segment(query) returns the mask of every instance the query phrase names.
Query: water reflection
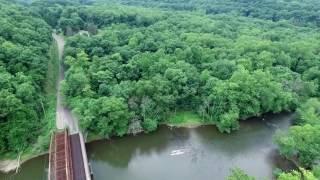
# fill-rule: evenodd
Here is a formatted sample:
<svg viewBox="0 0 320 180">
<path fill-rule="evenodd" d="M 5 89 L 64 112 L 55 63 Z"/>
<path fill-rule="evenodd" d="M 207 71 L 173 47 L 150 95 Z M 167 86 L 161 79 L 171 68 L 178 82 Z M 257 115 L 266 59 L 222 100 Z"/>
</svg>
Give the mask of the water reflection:
<svg viewBox="0 0 320 180">
<path fill-rule="evenodd" d="M 4 174 L 0 173 L 0 180 L 47 180 L 47 173 L 48 161 L 48 157 L 47 155 L 43 155 L 32 159 L 22 164 L 20 169 L 19 172 L 19 173 L 12 172 L 8 174 Z"/>
<path fill-rule="evenodd" d="M 290 114 L 279 114 L 277 115 L 267 115 L 263 117 L 246 120 L 241 122 L 241 130 L 230 134 L 223 134 L 219 133 L 215 126 L 208 126 L 192 129 L 178 128 L 172 129 L 165 127 L 161 127 L 155 132 L 148 134 L 144 134 L 94 142 L 87 145 L 88 157 L 93 169 L 95 180 L 200 180 L 224 179 L 229 173 L 229 169 L 235 167 L 240 167 L 259 179 L 272 179 L 272 172 L 274 168 L 279 167 L 283 169 L 289 169 L 293 167 L 289 163 L 279 156 L 275 146 L 272 142 L 272 137 L 277 129 L 286 130 L 290 125 L 291 120 L 294 117 Z M 0 174 L 0 180 L 45 180 L 47 176 L 48 156 L 40 156 L 23 164 L 20 173 Z"/>
<path fill-rule="evenodd" d="M 231 134 L 220 134 L 214 126 L 208 126 L 191 129 L 177 128 L 172 130 L 166 127 L 162 127 L 157 131 L 150 134 L 118 138 L 90 143 L 87 148 L 90 161 L 91 162 L 96 180 L 108 179 L 117 180 L 149 180 L 178 179 L 190 180 L 199 179 L 203 180 L 219 179 L 224 179 L 228 174 L 230 168 L 238 166 L 260 179 L 263 178 L 272 179 L 272 170 L 280 165 L 288 167 L 284 160 L 279 158 L 275 145 L 272 142 L 272 137 L 277 129 L 286 129 L 290 126 L 291 114 L 280 114 L 278 115 L 268 115 L 261 118 L 252 119 L 241 122 L 241 130 Z"/>
<path fill-rule="evenodd" d="M 123 138 L 114 138 L 110 140 L 105 140 L 93 142 L 88 144 L 87 147 L 89 159 L 99 163 L 103 163 L 105 162 L 115 167 L 122 168 L 127 168 L 130 161 L 133 157 L 140 156 L 150 156 L 153 154 L 159 154 L 166 148 L 170 134 L 165 134 L 159 137 L 157 132 L 147 134 L 142 134 L 138 136 L 130 136 Z M 100 148 L 102 143 L 107 148 Z"/>
</svg>

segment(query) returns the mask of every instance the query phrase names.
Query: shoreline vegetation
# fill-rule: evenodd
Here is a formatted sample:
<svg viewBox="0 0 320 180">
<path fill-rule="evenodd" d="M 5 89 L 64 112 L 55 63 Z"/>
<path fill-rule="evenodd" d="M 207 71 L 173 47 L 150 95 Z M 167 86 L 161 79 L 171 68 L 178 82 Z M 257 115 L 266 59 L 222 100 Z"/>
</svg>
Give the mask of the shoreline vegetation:
<svg viewBox="0 0 320 180">
<path fill-rule="evenodd" d="M 169 117 L 167 121 L 160 123 L 155 131 L 157 131 L 158 127 L 161 126 L 166 126 L 170 128 L 196 128 L 201 126 L 214 125 L 214 123 L 210 123 L 204 122 L 202 118 L 195 113 L 190 111 L 181 111 L 174 113 Z M 108 137 L 104 137 L 100 135 L 94 134 L 89 134 L 91 135 L 87 135 L 86 142 L 86 143 L 90 143 L 95 141 L 104 140 L 104 139 L 108 140 Z M 149 133 L 146 131 L 141 130 L 135 133 L 128 133 L 122 137 L 129 136 L 133 136 L 138 135 L 142 133 Z"/>
<path fill-rule="evenodd" d="M 158 125 L 161 126 L 166 126 L 170 128 L 197 128 L 202 126 L 206 126 L 215 125 L 212 123 L 206 123 L 200 116 L 193 112 L 189 111 L 179 111 L 177 112 L 172 114 L 168 119 L 168 120 Z M 0 161 L 0 171 L 4 173 L 8 173 L 17 169 L 18 164 L 22 164 L 37 157 L 48 154 L 48 151 L 45 151 L 38 154 L 26 153 L 22 155 L 20 163 L 18 163 L 17 158 L 11 159 L 13 158 L 4 159 L 6 158 L 1 158 Z M 91 143 L 97 141 L 105 140 L 109 140 L 113 137 L 110 138 L 104 137 L 97 135 L 91 135 L 87 137 L 86 144 Z M 143 133 L 148 133 L 144 131 L 142 131 L 135 134 L 127 134 L 124 136 L 119 138 L 124 138 L 127 136 L 137 136 Z M 249 118 L 249 119 L 256 118 L 263 118 L 264 114 L 261 115 L 256 117 Z M 14 156 L 9 156 L 12 157 Z"/>
<path fill-rule="evenodd" d="M 195 128 L 201 126 L 210 125 L 214 125 L 212 124 L 204 123 L 198 115 L 194 113 L 186 111 L 181 111 L 170 117 L 167 122 L 162 123 L 161 125 L 165 125 L 169 127 L 186 128 Z M 48 154 L 48 151 L 44 151 L 39 153 L 40 154 L 36 154 L 31 150 L 21 155 L 21 159 L 19 164 L 18 159 L 13 154 L 9 155 L 2 156 L 0 159 L 0 171 L 4 173 L 8 173 L 17 169 L 18 165 L 20 164 L 20 165 L 32 159 L 43 155 Z M 86 143 L 88 143 L 101 140 L 109 140 L 105 137 L 94 135 L 92 136 L 91 136 L 87 139 Z M 141 132 L 134 135 L 139 135 L 140 133 L 144 133 L 146 132 Z M 127 134 L 129 136 L 133 134 Z"/>
</svg>

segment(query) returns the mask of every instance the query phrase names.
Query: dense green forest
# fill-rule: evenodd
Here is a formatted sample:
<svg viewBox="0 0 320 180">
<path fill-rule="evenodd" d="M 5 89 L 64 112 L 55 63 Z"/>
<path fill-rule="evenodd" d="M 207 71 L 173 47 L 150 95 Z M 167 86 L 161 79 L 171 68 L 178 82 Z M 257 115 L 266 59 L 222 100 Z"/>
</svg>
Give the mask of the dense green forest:
<svg viewBox="0 0 320 180">
<path fill-rule="evenodd" d="M 0 147 L 0 153 L 7 152 L 21 152 L 38 141 L 38 137 L 48 133 L 47 129 L 49 124 L 44 114 L 48 106 L 45 89 L 47 82 L 47 71 L 49 55 L 49 50 L 51 43 L 51 27 L 40 17 L 36 17 L 29 9 L 7 1 L 0 1 L 0 55 Z"/>
<path fill-rule="evenodd" d="M 164 121 L 174 112 L 182 110 L 192 110 L 200 115 L 204 122 L 215 123 L 222 132 L 229 132 L 239 128 L 238 120 L 260 115 L 267 112 L 293 111 L 299 102 L 318 94 L 318 81 L 315 75 L 319 62 L 319 37 L 317 29 L 295 26 L 289 23 L 264 21 L 257 19 L 222 15 L 210 17 L 194 13 L 174 12 L 123 6 L 104 6 L 99 5 L 79 8 L 67 8 L 68 13 L 62 12 L 70 20 L 79 21 L 79 29 L 91 23 L 100 28 L 98 35 L 89 36 L 77 35 L 68 38 L 66 50 L 66 63 L 69 68 L 64 86 L 64 91 L 67 96 L 69 105 L 74 108 L 81 117 L 81 126 L 90 132 L 99 133 L 104 136 L 125 134 L 128 125 L 135 121 L 140 121 L 146 131 L 154 130 L 158 124 Z M 103 109 L 108 101 L 113 102 L 115 106 Z M 101 123 L 110 125 L 107 132 Z M 66 18 L 62 16 L 59 20 L 60 22 Z M 69 24 L 64 32 L 68 33 Z M 122 122 L 116 119 L 120 117 Z M 114 114 L 108 112 L 118 112 Z"/>
<path fill-rule="evenodd" d="M 320 11 L 320 2 L 316 0 L 223 0 L 168 0 L 164 1 L 148 0 L 119 0 L 110 2 L 119 2 L 122 4 L 134 6 L 156 7 L 168 9 L 190 11 L 199 11 L 209 15 L 224 14 L 231 14 L 236 16 L 240 16 L 249 17 L 268 20 L 276 22 L 278 21 L 287 20 L 296 25 L 303 26 L 319 26 L 320 21 L 319 9 Z M 102 2 L 106 2 L 106 0 L 96 0 Z"/>
<path fill-rule="evenodd" d="M 191 112 L 197 116 L 201 124 L 214 124 L 222 133 L 229 133 L 240 128 L 239 121 L 267 113 L 292 112 L 297 111 L 297 120 L 288 132 L 279 132 L 275 138 L 281 154 L 302 168 L 288 173 L 278 173 L 279 179 L 315 179 L 320 176 L 320 110 L 320 40 L 319 28 L 320 24 L 320 2 L 316 0 L 237 0 L 169 0 L 160 2 L 156 0 L 126 0 L 72 1 L 36 1 L 24 7 L 1 0 L 0 11 L 1 20 L 0 33 L 0 132 L 7 132 L 0 135 L 0 152 L 19 152 L 35 143 L 38 137 L 48 130 L 48 120 L 45 116 L 45 110 L 51 105 L 46 98 L 52 29 L 55 29 L 67 37 L 64 65 L 68 68 L 62 90 L 66 98 L 66 103 L 78 117 L 82 130 L 93 136 L 105 137 L 122 136 L 134 131 L 142 129 L 146 132 L 155 131 L 160 124 L 166 124 L 168 119 L 180 112 Z M 234 169 L 229 179 L 254 179 L 238 169 Z M 79 31 L 88 31 L 89 35 L 79 33 Z"/>
<path fill-rule="evenodd" d="M 292 160 L 302 167 L 310 169 L 314 167 L 314 174 L 319 175 L 317 164 L 320 158 L 319 139 L 317 135 L 319 128 L 319 102 L 316 98 L 319 94 L 319 72 L 320 49 L 318 24 L 319 20 L 317 1 L 213 1 L 209 3 L 205 1 L 168 1 L 161 3 L 157 1 L 124 1 L 119 2 L 130 6 L 113 3 L 106 5 L 104 0 L 97 5 L 83 5 L 68 3 L 49 4 L 49 9 L 42 9 L 44 14 L 48 14 L 47 22 L 67 35 L 74 35 L 68 38 L 65 55 L 65 63 L 68 69 L 63 87 L 63 91 L 67 97 L 67 103 L 79 117 L 81 126 L 86 132 L 104 137 L 121 136 L 134 129 L 142 128 L 147 132 L 155 130 L 159 124 L 166 123 L 167 119 L 179 112 L 192 111 L 198 114 L 203 124 L 215 124 L 221 132 L 229 132 L 239 129 L 239 121 L 269 112 L 276 113 L 286 111 L 293 111 L 298 107 L 299 122 L 286 133 L 279 132 L 275 139 L 279 145 L 281 154 Z M 302 170 L 279 174 L 279 179 L 301 178 L 301 174 L 306 177 L 315 178 L 309 170 Z M 90 36 L 76 34 L 80 30 L 87 30 Z M 242 176 L 241 170 L 234 170 L 235 176 Z"/>
</svg>

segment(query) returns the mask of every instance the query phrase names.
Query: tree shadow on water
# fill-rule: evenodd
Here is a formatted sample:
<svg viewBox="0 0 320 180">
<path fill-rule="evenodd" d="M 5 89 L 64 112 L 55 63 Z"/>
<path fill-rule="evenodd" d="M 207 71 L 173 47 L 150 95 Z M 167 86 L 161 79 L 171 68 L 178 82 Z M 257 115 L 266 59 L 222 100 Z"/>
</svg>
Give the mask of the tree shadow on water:
<svg viewBox="0 0 320 180">
<path fill-rule="evenodd" d="M 145 156 L 149 156 L 153 154 L 160 154 L 169 149 L 169 145 L 183 143 L 184 139 L 187 139 L 188 134 L 185 130 L 176 129 L 171 131 L 168 127 L 161 127 L 154 132 L 146 134 L 142 133 L 135 136 L 117 137 L 113 138 L 109 140 L 103 140 L 97 141 L 87 144 L 88 157 L 90 161 L 97 161 L 107 163 L 113 167 L 122 168 L 127 168 L 129 164 L 132 159 Z"/>
</svg>

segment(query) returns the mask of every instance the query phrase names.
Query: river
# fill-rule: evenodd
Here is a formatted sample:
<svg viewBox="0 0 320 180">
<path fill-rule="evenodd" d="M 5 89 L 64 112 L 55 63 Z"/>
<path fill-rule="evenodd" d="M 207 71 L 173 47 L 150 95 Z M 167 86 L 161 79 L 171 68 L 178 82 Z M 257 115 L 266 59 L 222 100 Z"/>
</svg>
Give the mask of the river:
<svg viewBox="0 0 320 180">
<path fill-rule="evenodd" d="M 241 122 L 241 130 L 228 134 L 220 134 L 214 126 L 207 126 L 190 129 L 182 128 L 177 128 L 171 129 L 165 126 L 160 127 L 157 131 L 149 134 L 143 134 L 135 136 L 129 136 L 121 138 L 112 138 L 112 140 L 105 140 L 97 141 L 87 144 L 88 158 L 91 164 L 95 180 L 192 180 L 199 179 L 203 180 L 224 179 L 229 173 L 230 168 L 239 167 L 259 179 L 265 178 L 272 179 L 272 173 L 274 168 L 278 167 L 286 169 L 291 168 L 289 163 L 279 157 L 275 146 L 272 142 L 273 135 L 277 129 L 287 130 L 290 125 L 293 117 L 291 114 L 280 114 L 276 115 L 266 115 L 262 117 L 246 120 Z M 10 177 L 15 180 L 40 180 L 45 179 L 46 173 L 47 156 L 42 156 L 23 164 L 19 174 L 14 176 L 11 174 L 8 175 L 0 174 L 0 180 Z"/>
</svg>

